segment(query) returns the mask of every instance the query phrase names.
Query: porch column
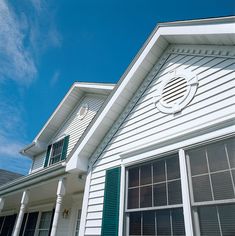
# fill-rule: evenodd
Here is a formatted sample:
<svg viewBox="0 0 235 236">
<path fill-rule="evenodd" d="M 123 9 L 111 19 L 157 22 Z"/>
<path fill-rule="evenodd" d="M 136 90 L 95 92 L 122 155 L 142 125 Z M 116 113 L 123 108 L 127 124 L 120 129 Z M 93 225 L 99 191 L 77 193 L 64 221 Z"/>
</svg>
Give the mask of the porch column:
<svg viewBox="0 0 235 236">
<path fill-rule="evenodd" d="M 0 198 L 0 214 L 4 206 L 5 200 L 4 198 Z"/>
<path fill-rule="evenodd" d="M 58 183 L 57 191 L 57 195 L 55 211 L 53 221 L 52 228 L 50 236 L 56 236 L 56 233 L 58 225 L 59 218 L 61 213 L 61 209 L 63 198 L 66 192 L 66 180 L 65 178 L 61 178 Z"/>
<path fill-rule="evenodd" d="M 21 225 L 23 220 L 24 214 L 26 210 L 27 204 L 28 206 L 29 196 L 29 191 L 27 190 L 25 191 L 24 191 L 22 196 L 21 203 L 20 211 L 19 212 L 16 223 L 13 234 L 13 236 L 18 236 L 20 232 Z"/>
</svg>

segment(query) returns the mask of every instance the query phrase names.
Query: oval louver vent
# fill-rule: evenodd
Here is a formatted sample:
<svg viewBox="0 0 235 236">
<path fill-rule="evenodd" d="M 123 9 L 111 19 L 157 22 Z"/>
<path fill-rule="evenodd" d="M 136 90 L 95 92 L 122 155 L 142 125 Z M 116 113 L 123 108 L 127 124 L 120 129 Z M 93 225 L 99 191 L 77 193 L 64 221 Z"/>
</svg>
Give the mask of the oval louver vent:
<svg viewBox="0 0 235 236">
<path fill-rule="evenodd" d="M 79 111 L 79 115 L 82 116 L 86 113 L 86 107 L 81 107 Z"/>
<path fill-rule="evenodd" d="M 179 78 L 174 78 L 169 81 L 165 86 L 163 89 L 162 96 L 162 98 L 165 103 L 171 105 L 169 104 L 175 103 L 180 99 L 186 95 L 187 89 L 187 83 L 186 79 L 182 77 L 177 77 Z"/>
<path fill-rule="evenodd" d="M 80 108 L 78 112 L 79 119 L 83 119 L 86 115 L 88 111 L 88 104 L 83 104 Z"/>
<path fill-rule="evenodd" d="M 164 79 L 160 84 L 159 89 L 158 87 L 154 98 L 154 103 L 158 109 L 162 112 L 169 114 L 180 112 L 184 107 L 186 107 L 193 98 L 195 95 L 197 90 L 198 84 L 197 76 L 190 71 L 178 70 L 180 71 L 173 71 L 167 75 Z"/>
</svg>

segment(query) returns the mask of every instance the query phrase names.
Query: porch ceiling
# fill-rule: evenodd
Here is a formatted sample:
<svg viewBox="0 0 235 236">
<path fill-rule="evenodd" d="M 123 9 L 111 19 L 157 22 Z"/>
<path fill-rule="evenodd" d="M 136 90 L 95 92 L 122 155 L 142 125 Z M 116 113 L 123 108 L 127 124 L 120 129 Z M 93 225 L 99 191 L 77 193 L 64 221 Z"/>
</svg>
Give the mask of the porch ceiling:
<svg viewBox="0 0 235 236">
<path fill-rule="evenodd" d="M 31 207 L 50 202 L 54 203 L 56 198 L 57 186 L 59 178 L 59 177 L 56 178 L 48 181 L 44 181 L 34 186 L 29 187 L 28 189 L 30 193 L 29 202 L 28 206 Z M 70 174 L 66 176 L 67 181 L 66 186 L 66 195 L 71 195 L 79 192 L 83 192 L 84 190 L 85 183 L 85 179 L 81 179 L 77 176 L 79 175 Z M 8 195 L 5 198 L 5 203 L 3 211 L 15 211 L 15 212 L 19 209 L 22 195 L 22 194 L 24 190 L 23 188 L 22 190 Z"/>
</svg>

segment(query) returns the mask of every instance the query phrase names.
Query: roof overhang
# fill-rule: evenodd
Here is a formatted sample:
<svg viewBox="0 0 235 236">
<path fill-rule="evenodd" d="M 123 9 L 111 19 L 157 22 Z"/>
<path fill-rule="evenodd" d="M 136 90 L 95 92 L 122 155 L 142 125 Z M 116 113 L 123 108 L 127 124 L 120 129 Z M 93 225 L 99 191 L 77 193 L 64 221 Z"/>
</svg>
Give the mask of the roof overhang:
<svg viewBox="0 0 235 236">
<path fill-rule="evenodd" d="M 75 82 L 55 110 L 33 141 L 28 145 L 21 150 L 20 151 L 21 154 L 30 157 L 32 157 L 37 154 L 40 153 L 46 149 L 49 143 L 55 134 L 63 124 L 68 116 L 70 115 L 73 110 L 85 93 L 94 94 L 98 94 L 108 96 L 113 89 L 115 85 L 114 84 L 92 83 Z"/>
<path fill-rule="evenodd" d="M 217 18 L 198 20 L 164 23 L 157 26 L 127 69 L 121 78 L 110 98 L 106 103 L 102 110 L 93 122 L 93 124 L 88 131 L 84 133 L 84 137 L 77 143 L 73 151 L 68 158 L 68 161 L 66 167 L 66 171 L 73 172 L 83 172 L 87 171 L 89 159 L 95 151 L 99 144 L 103 139 L 105 135 L 119 116 L 148 73 L 163 53 L 166 48 L 171 44 L 187 44 L 210 45 L 235 45 L 235 17 L 225 17 L 221 18 Z"/>
</svg>

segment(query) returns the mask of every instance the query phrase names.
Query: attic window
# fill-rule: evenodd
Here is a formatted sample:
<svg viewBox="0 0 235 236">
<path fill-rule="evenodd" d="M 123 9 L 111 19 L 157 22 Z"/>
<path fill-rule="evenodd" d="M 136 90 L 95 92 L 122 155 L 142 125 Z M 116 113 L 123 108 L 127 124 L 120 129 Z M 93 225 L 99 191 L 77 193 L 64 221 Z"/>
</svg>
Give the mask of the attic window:
<svg viewBox="0 0 235 236">
<path fill-rule="evenodd" d="M 154 102 L 156 106 L 161 112 L 169 114 L 173 114 L 179 112 L 188 105 L 193 98 L 195 96 L 198 84 L 197 77 L 196 75 L 189 71 L 176 71 L 174 70 L 169 73 L 164 80 L 162 80 L 154 98 Z"/>
<path fill-rule="evenodd" d="M 89 108 L 87 103 L 84 103 L 80 108 L 77 114 L 79 118 L 79 119 L 83 119 L 86 115 L 88 111 L 88 107 Z"/>
</svg>

